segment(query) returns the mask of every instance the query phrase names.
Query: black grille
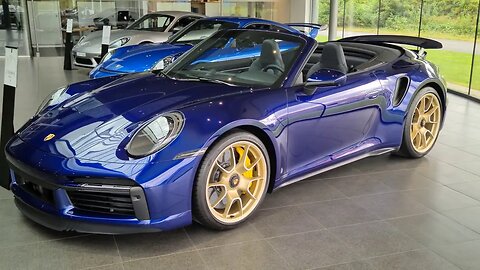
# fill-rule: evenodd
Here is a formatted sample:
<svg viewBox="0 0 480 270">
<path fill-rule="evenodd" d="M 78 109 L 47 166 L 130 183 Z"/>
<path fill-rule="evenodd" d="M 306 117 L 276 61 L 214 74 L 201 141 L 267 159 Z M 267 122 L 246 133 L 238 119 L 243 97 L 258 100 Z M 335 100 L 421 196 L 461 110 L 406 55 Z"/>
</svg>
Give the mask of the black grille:
<svg viewBox="0 0 480 270">
<path fill-rule="evenodd" d="M 22 189 L 36 197 L 53 205 L 54 203 L 54 199 L 53 190 L 39 184 L 30 181 L 28 176 L 23 176 L 17 173 L 15 173 L 15 180 L 16 182 Z"/>
<path fill-rule="evenodd" d="M 92 65 L 93 64 L 91 60 L 89 59 L 78 57 L 74 60 L 79 64 L 90 65 Z"/>
<path fill-rule="evenodd" d="M 74 207 L 79 210 L 98 213 L 131 216 L 135 216 L 135 213 L 129 190 L 125 190 L 112 192 L 110 191 L 105 191 L 69 190 L 67 192 L 69 197 Z"/>
</svg>

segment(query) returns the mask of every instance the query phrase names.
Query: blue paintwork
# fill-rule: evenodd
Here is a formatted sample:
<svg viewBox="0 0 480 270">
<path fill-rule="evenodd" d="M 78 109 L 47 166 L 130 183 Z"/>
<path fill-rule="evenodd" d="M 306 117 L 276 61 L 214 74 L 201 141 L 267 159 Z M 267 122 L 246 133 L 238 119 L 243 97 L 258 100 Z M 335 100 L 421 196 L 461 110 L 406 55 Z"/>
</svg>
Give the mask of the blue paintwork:
<svg viewBox="0 0 480 270">
<path fill-rule="evenodd" d="M 28 122 L 21 131 L 12 138 L 6 148 L 8 154 L 27 166 L 51 175 L 51 181 L 61 186 L 76 186 L 71 177 L 131 178 L 145 190 L 151 220 L 138 220 L 134 218 L 116 218 L 111 216 L 77 213 L 69 202 L 63 189 L 54 192 L 58 202 L 54 207 L 23 191 L 13 179 L 11 186 L 16 197 L 41 211 L 69 219 L 113 225 L 126 225 L 167 230 L 189 225 L 192 221 L 191 202 L 193 181 L 203 156 L 175 159 L 178 154 L 200 149 L 207 149 L 221 136 L 232 129 L 248 127 L 264 135 L 264 144 L 272 146 L 272 189 L 277 188 L 310 173 L 379 149 L 400 147 L 404 120 L 412 98 L 418 90 L 428 83 L 434 83 L 440 90 L 440 95 L 445 98 L 445 87 L 435 66 L 407 51 L 394 61 L 364 72 L 348 74 L 344 85 L 321 87 L 312 95 L 304 95 L 303 85 L 295 85 L 296 77 L 317 45 L 315 40 L 305 36 L 297 35 L 307 43 L 279 88 L 255 89 L 200 82 L 175 81 L 152 73 L 139 73 L 122 76 L 104 78 L 71 84 L 65 94 L 71 96 L 62 104 L 45 110 Z M 181 111 L 185 115 L 186 125 L 178 138 L 162 151 L 140 159 L 129 158 L 124 148 L 135 129 L 156 115 L 173 110 Z M 396 81 L 402 75 L 412 79 L 407 94 L 399 106 L 393 107 L 392 102 Z M 45 135 L 55 133 L 55 139 L 45 142 Z"/>
<path fill-rule="evenodd" d="M 177 44 L 171 44 L 167 42 L 163 43 L 151 44 L 144 44 L 127 46 L 116 49 L 110 59 L 101 63 L 89 72 L 89 78 L 97 78 L 128 73 L 150 71 L 160 59 L 170 56 L 176 58 L 193 47 L 191 45 Z M 264 24 L 273 25 L 281 28 L 288 32 L 302 34 L 299 30 L 284 24 L 262 19 L 237 17 L 212 17 L 201 19 L 201 21 L 216 21 L 229 22 L 237 25 L 238 28 L 241 29 L 253 24 Z M 312 34 L 316 36 L 319 30 L 313 28 Z"/>
</svg>

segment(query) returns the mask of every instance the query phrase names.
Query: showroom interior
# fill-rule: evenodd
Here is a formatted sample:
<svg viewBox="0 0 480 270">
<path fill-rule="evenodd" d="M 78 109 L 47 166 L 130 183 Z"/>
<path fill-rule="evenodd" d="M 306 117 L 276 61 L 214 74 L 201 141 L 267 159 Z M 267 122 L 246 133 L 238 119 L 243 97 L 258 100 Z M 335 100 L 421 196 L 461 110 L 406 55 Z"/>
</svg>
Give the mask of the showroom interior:
<svg viewBox="0 0 480 270">
<path fill-rule="evenodd" d="M 201 20 L 216 17 L 260 19 L 284 25 L 281 32 L 265 30 L 265 36 L 277 36 L 278 51 L 288 50 L 298 40 L 307 40 L 302 47 L 330 44 L 356 36 L 414 36 L 413 43 L 401 38 L 383 42 L 364 42 L 393 50 L 400 50 L 422 64 L 409 70 L 417 76 L 397 75 L 408 79 L 407 89 L 418 88 L 418 94 L 427 87 L 417 77 L 430 76 L 441 85 L 443 78 L 435 78 L 438 71 L 446 82 L 445 97 L 436 98 L 447 111 L 440 114 L 442 124 L 425 156 L 420 158 L 404 158 L 395 154 L 405 143 L 376 151 L 304 175 L 303 180 L 287 182 L 261 191 L 265 199 L 252 208 L 255 213 L 233 229 L 217 230 L 204 226 L 207 221 L 194 215 L 203 211 L 195 204 L 197 196 L 192 194 L 188 216 L 168 216 L 184 223 L 164 230 L 129 233 L 91 229 L 88 224 L 80 229 L 55 230 L 18 209 L 18 191 L 0 188 L 0 269 L 298 269 L 349 270 L 366 269 L 456 269 L 469 270 L 480 269 L 480 79 L 480 0 L 103 0 L 3 0 L 0 12 L 0 78 L 5 81 L 6 46 L 18 48 L 15 100 L 3 100 L 10 88 L 5 85 L 0 99 L 13 110 L 13 127 L 16 134 L 7 147 L 13 148 L 16 141 L 24 141 L 47 128 L 56 131 L 41 137 L 38 148 L 58 139 L 66 119 L 88 114 L 77 110 L 69 116 L 66 108 L 111 87 L 122 88 L 126 93 L 137 86 L 130 81 L 138 80 L 140 93 L 152 85 L 148 78 L 142 81 L 141 76 L 171 77 L 168 73 L 198 54 L 194 48 L 200 48 L 220 32 L 211 33 L 183 55 L 169 56 L 161 62 L 167 72 L 153 70 L 133 75 L 120 75 L 118 81 L 107 78 L 92 79 L 92 67 L 74 65 L 80 55 L 64 44 L 69 38 L 76 48 L 90 35 L 98 34 L 97 51 L 105 44 L 100 39 L 109 25 L 112 37 L 116 31 L 126 31 L 139 19 L 154 13 L 182 12 Z M 376 132 L 385 136 L 410 136 L 407 129 L 389 128 L 388 121 L 409 122 L 417 113 L 401 106 L 382 117 L 382 108 L 370 113 L 380 118 Z M 236 134 L 234 130 L 229 136 L 211 136 L 219 139 L 209 148 L 198 148 L 176 153 L 173 170 L 191 159 L 204 163 L 211 149 Z M 186 203 L 172 179 L 173 186 L 158 193 L 159 209 L 179 207 Z M 177 137 L 191 129 L 181 110 L 183 104 L 166 118 L 167 125 Z M 63 108 L 42 112 L 57 92 L 90 87 L 91 93 L 70 95 Z M 165 95 L 165 103 L 193 97 L 200 112 L 205 94 L 183 92 L 172 98 L 173 89 L 158 89 L 158 95 Z M 35 159 L 39 178 L 51 168 L 47 154 L 35 154 L 20 147 L 21 158 Z M 109 139 L 100 143 L 104 149 L 117 142 L 122 132 L 91 122 L 98 137 L 109 133 Z M 379 57 L 373 77 L 410 68 L 407 60 L 386 71 L 380 69 L 387 61 Z M 190 89 L 213 93 L 235 86 L 223 81 L 209 81 L 210 87 Z M 309 139 L 284 156 L 278 154 L 279 160 L 310 150 L 317 141 Z M 364 116 L 359 114 L 348 119 L 365 134 L 374 120 L 360 123 Z M 202 135 L 209 123 L 195 125 L 199 130 L 182 142 L 186 147 Z M 192 83 L 204 85 L 208 82 L 186 78 L 166 85 L 173 88 Z M 232 115 L 236 105 L 218 112 L 223 102 L 209 106 L 215 117 L 223 113 Z M 347 128 L 345 138 L 349 135 L 348 125 L 331 121 L 323 125 L 320 113 L 318 121 L 323 128 Z M 316 27 L 315 36 L 308 36 L 307 26 L 289 29 L 288 23 L 308 23 Z M 94 183 L 100 172 L 100 161 L 90 161 L 97 170 L 83 171 Z M 134 186 L 130 191 L 134 213 L 138 215 L 140 204 L 133 199 L 151 196 L 148 192 L 133 196 Z M 109 104 L 128 107 L 122 94 L 111 94 Z M 98 109 L 98 115 L 88 115 L 88 121 L 97 117 L 101 120 L 118 111 Z M 254 104 L 276 102 L 275 98 L 256 97 L 253 93 L 248 99 Z M 117 57 L 112 51 L 96 57 L 99 65 Z M 172 24 L 170 31 L 179 37 L 197 20 L 178 29 Z M 203 167 L 196 171 L 178 170 L 170 175 L 200 175 Z M 164 152 L 179 144 L 175 137 L 157 151 Z M 234 188 L 247 172 L 241 171 L 239 181 L 234 173 L 227 182 Z M 335 104 L 355 104 L 352 98 L 339 96 L 342 100 L 327 101 Z M 32 126 L 43 114 L 58 119 Z M 156 46 L 157 42 L 143 44 L 138 40 L 135 55 L 144 47 Z M 11 175 L 15 178 L 19 160 L 10 161 Z M 112 176 L 125 163 L 105 168 Z M 269 159 L 265 166 L 287 174 Z M 298 95 L 294 102 L 310 102 L 308 95 Z M 344 49 L 349 65 L 353 50 L 346 45 Z M 98 145 L 81 137 L 87 148 L 95 149 Z M 102 180 L 100 186 L 113 189 L 124 184 L 107 184 Z M 250 111 L 241 112 L 248 118 L 258 112 L 252 106 Z M 58 172 L 73 165 L 68 162 L 58 164 Z M 416 97 L 405 92 L 401 99 L 417 101 Z M 369 105 L 383 96 L 367 95 Z M 346 78 L 361 71 L 348 67 Z M 296 67 L 285 62 L 281 68 L 282 72 Z M 358 88 L 365 92 L 376 83 L 370 83 Z M 174 127 L 176 118 L 183 118 L 182 127 Z M 222 94 L 231 105 L 237 98 Z M 137 225 L 148 225 L 148 220 L 137 219 Z M 2 129 L 9 120 L 2 114 Z M 261 120 L 266 123 L 278 121 L 269 117 Z M 125 119 L 118 116 L 117 123 L 124 126 Z M 279 126 L 288 127 L 280 115 Z M 123 40 L 115 49 L 115 53 L 122 50 Z M 305 78 L 304 89 L 308 88 L 309 73 Z M 153 107 L 146 103 L 143 109 L 145 113 Z M 174 201 L 161 201 L 168 194 Z M 35 193 L 42 187 L 32 183 Z M 244 29 L 237 33 L 262 31 Z M 100 103 L 97 99 L 91 108 L 97 108 Z M 361 145 L 376 144 L 373 139 Z M 337 155 L 348 155 L 349 148 Z M 441 49 L 435 48 L 437 41 L 443 45 Z M 424 129 L 426 118 L 418 124 Z M 134 166 L 123 170 L 142 170 Z M 260 154 L 266 151 L 254 145 Z M 188 192 L 196 192 L 196 183 Z M 60 200 L 55 190 L 53 200 Z M 273 105 L 269 109 L 283 112 Z M 65 146 L 54 151 L 67 151 Z M 129 116 L 141 118 L 137 112 Z M 363 43 L 361 38 L 351 44 Z M 391 87 L 400 88 L 399 81 Z M 114 217 L 107 222 L 115 225 Z M 285 74 L 285 82 L 292 80 Z M 253 50 L 256 45 L 245 45 Z M 325 129 L 311 133 L 321 134 Z M 152 174 L 146 168 L 144 175 Z"/>
</svg>

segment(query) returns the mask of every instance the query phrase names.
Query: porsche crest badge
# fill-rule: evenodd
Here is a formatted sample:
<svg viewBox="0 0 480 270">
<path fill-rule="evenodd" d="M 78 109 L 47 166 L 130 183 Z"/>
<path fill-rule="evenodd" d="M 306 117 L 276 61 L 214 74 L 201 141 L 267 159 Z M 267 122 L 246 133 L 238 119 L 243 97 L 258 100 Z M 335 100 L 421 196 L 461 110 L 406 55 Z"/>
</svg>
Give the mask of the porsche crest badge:
<svg viewBox="0 0 480 270">
<path fill-rule="evenodd" d="M 55 136 L 55 134 L 51 133 L 47 135 L 44 139 L 45 142 L 50 140 L 54 138 Z"/>
</svg>

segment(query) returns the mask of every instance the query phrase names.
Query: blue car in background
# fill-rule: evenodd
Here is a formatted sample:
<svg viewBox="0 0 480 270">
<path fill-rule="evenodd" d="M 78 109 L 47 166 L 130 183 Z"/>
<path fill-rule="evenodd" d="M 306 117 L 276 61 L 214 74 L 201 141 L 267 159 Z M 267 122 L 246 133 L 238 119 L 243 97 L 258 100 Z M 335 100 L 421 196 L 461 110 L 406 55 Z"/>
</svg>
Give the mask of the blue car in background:
<svg viewBox="0 0 480 270">
<path fill-rule="evenodd" d="M 325 30 L 325 26 L 314 24 L 299 23 L 293 24 L 283 24 L 267 20 L 253 18 L 231 17 L 212 17 L 198 20 L 174 35 L 166 43 L 146 44 L 125 46 L 112 51 L 107 54 L 98 66 L 89 73 L 90 78 L 98 78 L 123 74 L 156 70 L 161 70 L 181 55 L 203 40 L 220 30 L 243 28 L 248 29 L 267 30 L 286 33 L 303 34 L 308 29 L 308 35 L 313 38 L 317 36 L 319 31 Z"/>
</svg>

